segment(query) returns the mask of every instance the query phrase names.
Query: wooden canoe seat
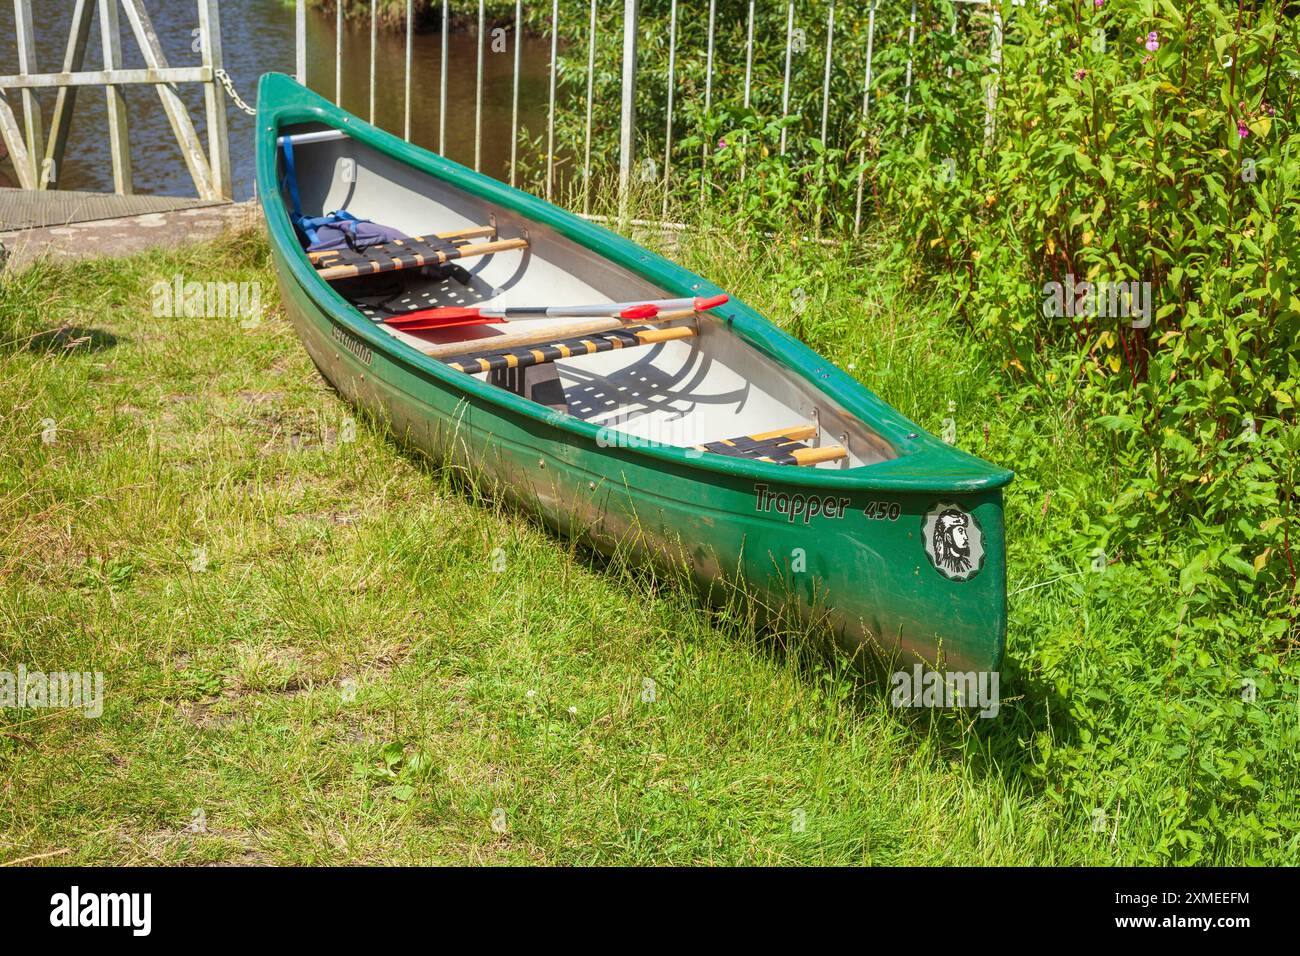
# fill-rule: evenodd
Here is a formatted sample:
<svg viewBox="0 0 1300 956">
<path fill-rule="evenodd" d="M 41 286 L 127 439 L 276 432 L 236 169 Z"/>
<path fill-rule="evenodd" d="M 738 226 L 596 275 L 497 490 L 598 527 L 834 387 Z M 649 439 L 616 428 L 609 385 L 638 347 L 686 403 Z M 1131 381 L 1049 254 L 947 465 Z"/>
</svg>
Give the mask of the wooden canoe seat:
<svg viewBox="0 0 1300 956">
<path fill-rule="evenodd" d="M 447 263 L 456 259 L 526 248 L 529 241 L 524 238 L 504 239 L 496 238 L 495 226 L 483 226 L 434 235 L 395 240 L 370 246 L 358 251 L 350 248 L 309 252 L 309 257 L 322 279 L 331 282 L 360 276 Z M 493 236 L 489 241 L 476 243 L 471 240 Z"/>
<path fill-rule="evenodd" d="M 661 328 L 647 325 L 606 330 L 575 338 L 570 338 L 529 346 L 521 346 L 505 350 L 499 347 L 457 355 L 441 359 L 451 368 L 468 373 L 491 372 L 502 369 L 524 368 L 579 356 L 688 338 L 696 335 L 695 328 L 684 326 Z"/>
<path fill-rule="evenodd" d="M 805 444 L 803 440 L 815 437 L 817 433 L 817 425 L 807 424 L 750 435 L 711 442 L 695 446 L 698 450 L 718 454 L 785 465 L 811 466 L 823 462 L 847 459 L 847 449 L 837 445 L 812 447 Z"/>
</svg>

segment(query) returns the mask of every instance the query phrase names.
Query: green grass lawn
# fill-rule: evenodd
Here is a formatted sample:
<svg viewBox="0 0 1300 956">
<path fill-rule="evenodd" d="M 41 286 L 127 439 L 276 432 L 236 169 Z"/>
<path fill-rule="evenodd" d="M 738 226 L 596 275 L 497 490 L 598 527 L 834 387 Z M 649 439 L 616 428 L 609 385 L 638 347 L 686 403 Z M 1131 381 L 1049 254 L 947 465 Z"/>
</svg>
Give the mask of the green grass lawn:
<svg viewBox="0 0 1300 956">
<path fill-rule="evenodd" d="M 599 559 L 526 519 L 473 496 L 353 414 L 322 381 L 279 310 L 263 238 L 253 233 L 223 244 L 74 267 L 35 266 L 0 289 L 0 667 L 103 671 L 107 692 L 102 718 L 65 710 L 0 710 L 0 862 L 39 856 L 51 863 L 1025 864 L 1178 861 L 1295 861 L 1295 692 L 1279 677 L 1268 713 L 1239 715 L 1231 682 L 1211 691 L 1172 663 L 1162 621 L 1174 601 L 1150 562 L 1092 572 L 1086 552 L 1070 553 L 1066 534 L 1123 484 L 1067 408 L 1018 405 L 999 391 L 1000 362 L 965 339 L 943 305 L 906 292 L 875 255 L 705 235 L 674 244 L 672 255 L 777 318 L 920 424 L 936 432 L 952 417 L 960 446 L 1019 471 L 1008 498 L 1011 625 L 999 716 L 893 709 L 885 683 L 803 653 L 707 610 L 675 583 Z M 1228 752 L 1232 733 L 1278 744 L 1276 762 L 1221 790 L 1169 750 L 1181 698 L 1215 724 L 1215 747 Z M 154 318 L 150 288 L 179 274 L 196 281 L 260 281 L 263 320 Z"/>
</svg>

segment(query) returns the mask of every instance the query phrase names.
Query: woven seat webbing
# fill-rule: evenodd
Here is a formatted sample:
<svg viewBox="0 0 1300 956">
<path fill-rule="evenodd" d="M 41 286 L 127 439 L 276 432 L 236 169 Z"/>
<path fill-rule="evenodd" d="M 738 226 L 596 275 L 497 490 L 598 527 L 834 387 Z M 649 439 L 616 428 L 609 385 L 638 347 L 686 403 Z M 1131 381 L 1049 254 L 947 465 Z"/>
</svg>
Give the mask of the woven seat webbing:
<svg viewBox="0 0 1300 956">
<path fill-rule="evenodd" d="M 533 346 L 523 346 L 497 353 L 473 355 L 454 356 L 444 360 L 447 365 L 459 371 L 474 373 L 493 371 L 497 369 L 527 367 L 577 355 L 592 354 L 627 347 L 641 345 L 642 341 L 637 333 L 652 330 L 653 326 L 640 326 L 590 334 L 592 335 Z"/>
<path fill-rule="evenodd" d="M 358 276 L 437 263 L 458 248 L 456 243 L 434 237 L 428 237 L 421 240 L 395 240 L 370 246 L 359 252 L 349 248 L 330 251 L 315 257 L 313 265 L 319 270 L 348 266 L 356 268 Z"/>
</svg>

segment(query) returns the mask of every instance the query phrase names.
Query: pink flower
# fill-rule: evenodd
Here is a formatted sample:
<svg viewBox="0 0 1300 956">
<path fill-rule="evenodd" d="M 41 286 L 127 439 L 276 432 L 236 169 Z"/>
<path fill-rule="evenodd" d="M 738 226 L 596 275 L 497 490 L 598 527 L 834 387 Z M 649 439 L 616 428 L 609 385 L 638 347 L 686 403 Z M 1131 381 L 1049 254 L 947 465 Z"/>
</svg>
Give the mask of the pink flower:
<svg viewBox="0 0 1300 956">
<path fill-rule="evenodd" d="M 1077 81 L 1082 81 L 1087 75 L 1088 70 L 1081 69 L 1074 72 L 1074 79 Z"/>
<path fill-rule="evenodd" d="M 1097 9 L 1101 9 L 1104 5 L 1104 0 L 1094 0 L 1094 7 Z"/>
<path fill-rule="evenodd" d="M 1240 138 L 1244 139 L 1250 135 L 1250 131 L 1245 121 L 1243 120 L 1238 120 L 1237 127 L 1237 131 Z"/>
<path fill-rule="evenodd" d="M 720 138 L 718 142 L 718 148 L 723 149 L 727 148 L 727 142 L 725 138 Z"/>
<path fill-rule="evenodd" d="M 1148 51 L 1153 52 L 1157 51 L 1160 45 L 1157 31 L 1151 31 L 1147 36 L 1145 47 Z"/>
</svg>

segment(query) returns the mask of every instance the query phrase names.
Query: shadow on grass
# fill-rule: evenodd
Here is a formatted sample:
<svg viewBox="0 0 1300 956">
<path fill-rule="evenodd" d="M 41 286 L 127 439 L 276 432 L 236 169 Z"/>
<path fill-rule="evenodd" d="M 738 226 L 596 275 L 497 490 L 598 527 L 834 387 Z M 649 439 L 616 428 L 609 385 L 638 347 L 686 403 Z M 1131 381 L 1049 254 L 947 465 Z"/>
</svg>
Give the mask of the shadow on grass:
<svg viewBox="0 0 1300 956">
<path fill-rule="evenodd" d="M 64 325 L 60 327 L 36 334 L 29 339 L 26 347 L 28 351 L 40 354 L 67 354 L 77 352 L 100 352 L 116 346 L 119 338 L 106 330 L 70 325 Z"/>
<path fill-rule="evenodd" d="M 502 489 L 495 481 L 434 457 L 412 441 L 402 439 L 369 412 L 359 410 L 389 446 L 434 480 L 464 497 L 471 505 L 521 517 L 568 551 L 582 568 L 614 579 L 632 596 L 667 591 L 688 594 L 713 631 L 733 643 L 748 647 L 778 667 L 790 667 L 805 684 L 835 691 L 834 696 L 848 702 L 857 717 L 886 711 L 906 729 L 914 753 L 928 751 L 946 759 L 959 759 L 973 778 L 993 776 L 1033 793 L 1042 792 L 1044 780 L 1032 771 L 1035 760 L 1033 742 L 1039 732 L 1048 732 L 1057 747 L 1079 741 L 1066 700 L 1049 687 L 1033 681 L 1014 659 L 1004 659 L 998 690 L 999 712 L 985 720 L 976 708 L 899 706 L 893 702 L 894 673 L 911 672 L 913 661 L 868 645 L 846 650 L 836 639 L 823 613 L 807 616 L 770 603 L 751 588 L 730 579 L 702 585 L 684 564 L 644 560 L 645 550 L 631 534 L 612 549 L 597 547 L 582 529 L 556 530 L 539 508 Z"/>
</svg>

